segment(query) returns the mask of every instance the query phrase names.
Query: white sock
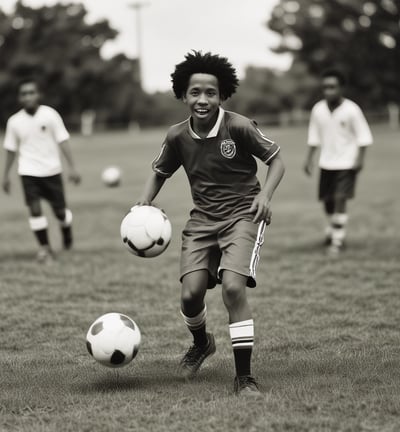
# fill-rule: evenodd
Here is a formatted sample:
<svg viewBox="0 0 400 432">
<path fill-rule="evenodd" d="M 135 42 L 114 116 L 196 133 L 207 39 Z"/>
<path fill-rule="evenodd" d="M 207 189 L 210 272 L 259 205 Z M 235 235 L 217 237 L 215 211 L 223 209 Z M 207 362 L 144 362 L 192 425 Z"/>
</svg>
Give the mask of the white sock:
<svg viewBox="0 0 400 432">
<path fill-rule="evenodd" d="M 232 343 L 233 350 L 240 349 L 246 348 L 251 349 L 254 344 L 254 319 L 242 321 L 234 323 L 229 325 L 229 330 Z"/>
<path fill-rule="evenodd" d="M 204 326 L 206 324 L 207 310 L 206 306 L 205 304 L 204 308 L 199 314 L 194 317 L 187 317 L 181 310 L 181 314 L 185 323 L 189 329 L 190 330 L 197 330 Z"/>
<path fill-rule="evenodd" d="M 71 210 L 66 208 L 65 211 L 65 217 L 63 221 L 60 221 L 60 224 L 62 228 L 66 228 L 71 226 L 72 224 L 73 219 L 73 215 L 71 211 Z"/>
<path fill-rule="evenodd" d="M 335 213 L 332 217 L 332 244 L 336 246 L 342 246 L 346 236 L 346 227 L 348 220 L 348 215 L 345 213 Z"/>
</svg>

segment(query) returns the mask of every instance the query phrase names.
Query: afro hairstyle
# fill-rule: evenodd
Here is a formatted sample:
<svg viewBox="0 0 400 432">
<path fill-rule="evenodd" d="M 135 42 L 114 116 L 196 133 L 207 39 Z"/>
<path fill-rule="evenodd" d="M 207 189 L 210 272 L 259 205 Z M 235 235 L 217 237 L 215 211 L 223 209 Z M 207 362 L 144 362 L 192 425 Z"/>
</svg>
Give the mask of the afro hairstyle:
<svg viewBox="0 0 400 432">
<path fill-rule="evenodd" d="M 172 81 L 172 88 L 177 99 L 181 99 L 187 90 L 191 75 L 198 73 L 203 73 L 213 75 L 218 79 L 219 89 L 222 100 L 228 99 L 235 92 L 239 82 L 234 68 L 227 58 L 212 54 L 208 52 L 204 54 L 200 51 L 193 51 L 186 54 L 184 61 L 176 65 L 175 70 L 171 75 Z"/>
<path fill-rule="evenodd" d="M 346 85 L 347 81 L 347 77 L 344 71 L 339 68 L 333 67 L 326 69 L 322 72 L 321 76 L 322 78 L 335 77 L 338 81 L 341 86 L 342 86 Z"/>
</svg>

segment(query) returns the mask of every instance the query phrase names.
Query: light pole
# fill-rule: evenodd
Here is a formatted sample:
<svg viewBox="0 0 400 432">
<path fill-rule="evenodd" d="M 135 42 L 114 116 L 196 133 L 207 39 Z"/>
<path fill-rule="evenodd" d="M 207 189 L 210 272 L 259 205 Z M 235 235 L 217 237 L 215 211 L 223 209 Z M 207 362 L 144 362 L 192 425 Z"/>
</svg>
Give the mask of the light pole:
<svg viewBox="0 0 400 432">
<path fill-rule="evenodd" d="M 138 1 L 130 4 L 129 7 L 135 11 L 136 19 L 136 45 L 137 57 L 138 73 L 139 83 L 142 88 L 142 65 L 141 67 L 142 59 L 142 40 L 141 17 L 141 9 L 150 4 L 147 2 L 142 2 Z"/>
</svg>

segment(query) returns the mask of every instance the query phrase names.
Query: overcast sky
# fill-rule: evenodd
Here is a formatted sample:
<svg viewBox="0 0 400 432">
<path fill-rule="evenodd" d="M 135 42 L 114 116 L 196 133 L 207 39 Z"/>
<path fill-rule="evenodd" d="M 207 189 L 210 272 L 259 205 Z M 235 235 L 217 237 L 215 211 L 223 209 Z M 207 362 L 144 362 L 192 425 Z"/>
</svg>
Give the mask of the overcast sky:
<svg viewBox="0 0 400 432">
<path fill-rule="evenodd" d="M 193 48 L 225 55 L 231 60 L 242 77 L 246 65 L 270 66 L 282 69 L 289 65 L 290 59 L 286 56 L 277 56 L 269 50 L 279 39 L 276 35 L 266 29 L 265 23 L 273 7 L 279 0 L 139 0 L 146 4 L 141 11 L 143 57 L 142 61 L 143 83 L 146 91 L 167 90 L 170 86 L 170 75 L 176 63 L 181 61 L 185 53 Z M 128 5 L 138 0 L 81 0 L 89 12 L 88 20 L 92 21 L 107 18 L 112 26 L 119 32 L 119 36 L 104 47 L 103 55 L 107 57 L 122 51 L 129 56 L 137 56 L 135 12 Z M 24 0 L 24 4 L 35 7 L 55 4 L 58 0 Z M 16 0 L 0 0 L 0 7 L 7 12 L 12 11 Z M 68 0 L 61 3 L 79 2 L 77 0 Z"/>
</svg>

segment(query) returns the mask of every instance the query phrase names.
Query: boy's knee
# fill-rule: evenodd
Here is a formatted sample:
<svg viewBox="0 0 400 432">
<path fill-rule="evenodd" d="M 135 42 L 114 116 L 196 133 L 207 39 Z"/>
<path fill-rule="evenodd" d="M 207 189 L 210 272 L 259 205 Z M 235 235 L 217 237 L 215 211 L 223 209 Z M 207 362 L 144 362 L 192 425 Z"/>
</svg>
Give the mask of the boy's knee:
<svg viewBox="0 0 400 432">
<path fill-rule="evenodd" d="M 63 221 L 65 220 L 66 216 L 66 209 L 64 208 L 53 208 L 54 214 L 58 220 Z"/>
<path fill-rule="evenodd" d="M 223 298 L 226 305 L 233 305 L 245 299 L 246 293 L 246 289 L 244 285 L 238 281 L 230 280 L 223 283 Z"/>
<path fill-rule="evenodd" d="M 181 300 L 183 305 L 190 305 L 195 302 L 202 300 L 202 290 L 197 287 L 193 285 L 188 284 L 183 287 L 181 296 Z"/>
<path fill-rule="evenodd" d="M 40 204 L 40 202 L 33 202 L 29 204 L 29 210 L 31 217 L 38 217 L 42 216 L 42 212 Z"/>
</svg>

